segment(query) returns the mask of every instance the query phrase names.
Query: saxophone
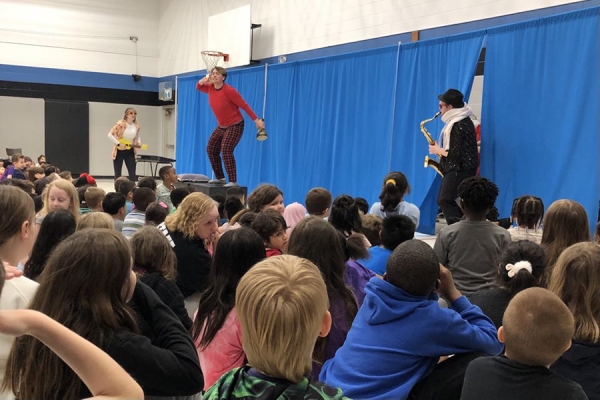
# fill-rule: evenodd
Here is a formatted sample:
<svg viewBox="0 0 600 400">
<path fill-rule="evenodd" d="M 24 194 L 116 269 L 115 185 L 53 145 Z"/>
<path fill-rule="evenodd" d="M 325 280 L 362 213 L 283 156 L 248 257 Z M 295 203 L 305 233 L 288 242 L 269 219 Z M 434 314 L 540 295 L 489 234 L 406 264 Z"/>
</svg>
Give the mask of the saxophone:
<svg viewBox="0 0 600 400">
<path fill-rule="evenodd" d="M 430 145 L 435 145 L 436 141 L 432 137 L 425 127 L 425 123 L 426 124 L 436 119 L 440 114 L 441 116 L 441 111 L 438 111 L 434 116 L 421 122 L 420 125 L 420 129 L 423 134 Z M 440 169 L 439 162 L 433 159 L 428 156 L 425 156 L 424 167 L 431 167 L 439 174 L 443 177 L 443 174 Z"/>
</svg>

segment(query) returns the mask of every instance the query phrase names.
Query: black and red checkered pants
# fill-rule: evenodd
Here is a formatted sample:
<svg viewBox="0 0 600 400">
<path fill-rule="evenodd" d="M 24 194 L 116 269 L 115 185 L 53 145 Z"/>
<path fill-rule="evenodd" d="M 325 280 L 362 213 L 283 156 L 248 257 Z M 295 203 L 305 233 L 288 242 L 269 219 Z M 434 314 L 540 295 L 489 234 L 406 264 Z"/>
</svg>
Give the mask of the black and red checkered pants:
<svg viewBox="0 0 600 400">
<path fill-rule="evenodd" d="M 244 119 L 242 121 L 234 125 L 224 128 L 218 126 L 213 132 L 208 142 L 206 150 L 213 170 L 217 179 L 222 179 L 225 177 L 223 171 L 220 154 L 222 153 L 226 171 L 230 182 L 237 182 L 236 167 L 235 159 L 233 153 L 235 148 L 242 136 L 244 128 Z"/>
</svg>

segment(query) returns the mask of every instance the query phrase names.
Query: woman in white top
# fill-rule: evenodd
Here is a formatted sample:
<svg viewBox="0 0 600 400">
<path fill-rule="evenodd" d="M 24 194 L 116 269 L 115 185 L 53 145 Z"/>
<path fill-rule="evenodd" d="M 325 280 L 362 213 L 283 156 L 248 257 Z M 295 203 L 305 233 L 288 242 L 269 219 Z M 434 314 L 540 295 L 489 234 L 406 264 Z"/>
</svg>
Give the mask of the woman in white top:
<svg viewBox="0 0 600 400">
<path fill-rule="evenodd" d="M 136 148 L 140 146 L 140 140 L 139 135 L 140 127 L 137 121 L 137 111 L 132 108 L 126 108 L 123 119 L 119 120 L 111 130 L 108 135 L 109 140 L 115 145 L 112 154 L 115 178 L 116 179 L 121 176 L 123 160 L 125 162 L 128 172 L 130 181 L 137 181 L 136 170 Z"/>
<path fill-rule="evenodd" d="M 369 213 L 384 218 L 390 215 L 406 215 L 414 222 L 416 227 L 419 225 L 420 211 L 416 205 L 403 200 L 404 196 L 410 192 L 410 188 L 406 176 L 400 172 L 392 172 L 385 175 L 382 191 L 379 197 L 380 201 L 373 204 Z"/>
</svg>

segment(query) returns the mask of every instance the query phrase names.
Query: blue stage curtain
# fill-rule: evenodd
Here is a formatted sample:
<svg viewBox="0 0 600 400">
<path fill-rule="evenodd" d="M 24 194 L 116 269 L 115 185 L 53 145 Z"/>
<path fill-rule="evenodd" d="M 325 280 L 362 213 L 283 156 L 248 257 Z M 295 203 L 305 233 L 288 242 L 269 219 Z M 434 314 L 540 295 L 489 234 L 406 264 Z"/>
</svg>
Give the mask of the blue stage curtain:
<svg viewBox="0 0 600 400">
<path fill-rule="evenodd" d="M 177 168 L 180 173 L 199 173 L 212 176 L 212 169 L 206 151 L 206 145 L 211 134 L 218 124 L 208 102 L 208 95 L 197 90 L 196 83 L 203 76 L 191 76 L 178 79 L 177 92 L 177 143 L 176 150 Z M 245 127 L 244 134 L 234 152 L 236 159 L 238 180 L 242 184 L 250 186 L 250 181 L 254 182 L 260 168 L 260 160 L 261 146 L 256 140 L 256 130 L 255 123 L 242 111 L 245 121 Z M 264 76 L 265 66 L 251 68 L 229 71 L 227 76 L 226 83 L 234 87 L 243 97 L 259 118 L 263 116 Z"/>
<path fill-rule="evenodd" d="M 269 66 L 268 75 L 266 118 L 269 139 L 263 143 L 260 181 L 274 183 L 282 189 L 286 204 L 295 201 L 303 203 L 306 193 L 313 187 L 319 186 L 329 189 L 335 197 L 344 193 L 367 198 L 380 191 L 382 179 L 388 169 L 389 161 L 396 69 L 397 47 L 388 47 L 369 51 L 307 61 Z"/>
<path fill-rule="evenodd" d="M 400 54 L 393 140 L 392 145 L 391 171 L 400 171 L 406 175 L 412 190 L 404 199 L 415 204 L 421 211 L 420 225 L 418 231 L 424 233 L 434 233 L 437 210 L 437 196 L 441 180 L 433 169 L 423 167 L 424 158 L 428 153 L 428 143 L 419 128 L 420 122 L 433 116 L 439 109 L 437 96 L 450 88 L 459 89 L 464 95 L 467 102 L 471 90 L 477 63 L 486 33 L 482 31 L 445 38 L 400 45 Z M 425 126 L 434 139 L 438 139 L 443 124 L 440 117 Z"/>
<path fill-rule="evenodd" d="M 483 97 L 481 172 L 493 180 L 501 189 L 497 204 L 502 216 L 509 216 L 513 198 L 527 194 L 542 197 L 546 208 L 555 200 L 565 198 L 577 201 L 585 207 L 589 217 L 591 228 L 595 226 L 598 209 L 599 184 L 598 180 L 599 160 L 599 35 L 598 24 L 600 7 L 588 9 L 489 30 L 485 66 L 485 77 Z"/>
</svg>

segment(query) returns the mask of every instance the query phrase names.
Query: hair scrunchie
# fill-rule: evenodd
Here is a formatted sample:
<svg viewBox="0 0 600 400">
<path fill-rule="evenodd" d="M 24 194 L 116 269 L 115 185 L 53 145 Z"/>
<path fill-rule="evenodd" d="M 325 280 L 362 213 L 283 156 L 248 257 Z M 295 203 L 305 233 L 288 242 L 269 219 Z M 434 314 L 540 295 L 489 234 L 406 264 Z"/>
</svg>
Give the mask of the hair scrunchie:
<svg viewBox="0 0 600 400">
<path fill-rule="evenodd" d="M 385 185 L 390 184 L 390 183 L 394 185 L 396 185 L 396 181 L 393 179 L 388 179 L 385 183 Z"/>
<path fill-rule="evenodd" d="M 532 273 L 532 266 L 530 262 L 528 261 L 520 261 L 514 264 L 507 264 L 505 268 L 508 272 L 508 276 L 509 278 L 513 278 L 520 270 L 524 269 L 528 271 L 530 273 Z"/>
</svg>

